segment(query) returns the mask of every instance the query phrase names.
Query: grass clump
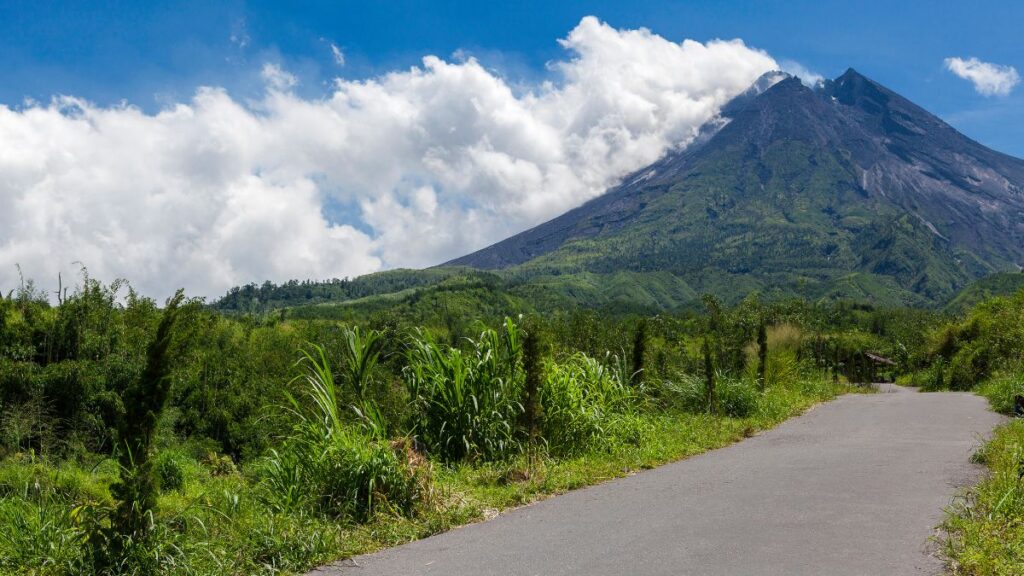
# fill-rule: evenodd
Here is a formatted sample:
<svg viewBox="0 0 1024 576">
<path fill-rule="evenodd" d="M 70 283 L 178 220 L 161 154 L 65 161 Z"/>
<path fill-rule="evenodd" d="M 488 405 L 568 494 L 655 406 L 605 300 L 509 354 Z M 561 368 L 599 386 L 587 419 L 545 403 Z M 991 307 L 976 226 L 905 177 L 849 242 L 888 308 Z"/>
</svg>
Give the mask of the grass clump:
<svg viewBox="0 0 1024 576">
<path fill-rule="evenodd" d="M 999 372 L 978 387 L 977 392 L 988 399 L 994 411 L 1009 415 L 1014 413 L 1015 398 L 1024 394 L 1024 367 L 1019 367 L 1015 370 L 1007 369 Z"/>
<path fill-rule="evenodd" d="M 466 338 L 464 349 L 438 344 L 429 334 L 421 332 L 409 342 L 406 365 L 403 375 L 409 395 L 416 406 L 411 430 L 431 453 L 448 462 L 463 460 L 498 460 L 520 453 L 522 439 L 515 426 L 524 410 L 521 400 L 525 377 L 521 361 L 521 334 L 515 323 L 508 319 L 502 331 L 487 329 L 476 339 Z"/>
<path fill-rule="evenodd" d="M 1024 448 L 1024 421 L 1016 420 L 997 429 L 993 437 L 976 455 L 976 460 L 990 468 L 990 475 L 969 492 L 965 499 L 952 507 L 943 527 L 946 533 L 944 548 L 951 574 L 959 575 L 1011 576 L 1024 573 Z"/>
<path fill-rule="evenodd" d="M 544 379 L 540 391 L 540 402 L 543 412 L 542 435 L 552 454 L 559 455 L 578 453 L 626 432 L 632 423 L 638 395 L 632 382 L 621 380 L 621 372 L 611 370 L 599 361 L 582 353 L 577 353 L 561 362 L 551 362 L 547 365 Z"/>
<path fill-rule="evenodd" d="M 338 392 L 329 363 L 322 348 L 314 346 L 314 352 L 304 352 L 300 363 L 306 372 L 299 378 L 305 385 L 306 403 L 292 398 L 292 408 L 296 421 L 292 434 L 279 450 L 274 450 L 263 468 L 264 478 L 271 489 L 267 491 L 269 501 L 279 510 L 293 510 L 305 507 L 330 516 L 365 520 L 379 508 L 386 507 L 400 513 L 409 513 L 420 498 L 421 483 L 417 471 L 398 444 L 389 443 L 383 435 L 383 428 L 371 417 L 363 417 L 368 424 L 362 427 L 343 421 L 339 409 Z M 362 400 L 360 415 L 373 414 L 378 412 L 370 401 Z M 372 346 L 372 340 L 361 340 L 368 346 Z"/>
</svg>

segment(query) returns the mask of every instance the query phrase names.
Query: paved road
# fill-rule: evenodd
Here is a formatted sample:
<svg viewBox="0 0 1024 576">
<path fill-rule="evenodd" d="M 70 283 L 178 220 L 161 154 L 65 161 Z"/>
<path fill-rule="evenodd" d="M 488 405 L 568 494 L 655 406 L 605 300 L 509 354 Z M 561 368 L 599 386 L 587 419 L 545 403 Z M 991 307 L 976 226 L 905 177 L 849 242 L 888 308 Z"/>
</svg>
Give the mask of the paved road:
<svg viewBox="0 0 1024 576">
<path fill-rule="evenodd" d="M 962 393 L 923 394 L 895 387 L 883 394 L 844 396 L 759 436 L 690 459 L 550 499 L 503 514 L 495 519 L 321 569 L 320 575 L 400 576 L 621 575 L 882 575 L 935 574 L 943 568 L 928 542 L 958 487 L 974 481 L 980 472 L 968 459 L 981 440 L 1000 420 L 980 397 Z"/>
</svg>

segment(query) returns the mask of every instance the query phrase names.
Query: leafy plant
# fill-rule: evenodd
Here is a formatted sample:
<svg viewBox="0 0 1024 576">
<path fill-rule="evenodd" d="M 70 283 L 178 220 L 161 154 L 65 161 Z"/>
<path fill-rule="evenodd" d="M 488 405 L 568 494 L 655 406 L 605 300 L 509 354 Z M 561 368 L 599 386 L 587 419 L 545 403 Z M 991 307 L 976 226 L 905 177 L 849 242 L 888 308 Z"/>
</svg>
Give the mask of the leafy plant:
<svg viewBox="0 0 1024 576">
<path fill-rule="evenodd" d="M 322 348 L 314 347 L 316 355 L 304 350 L 299 364 L 305 372 L 293 382 L 303 382 L 305 386 L 301 397 L 288 396 L 296 422 L 293 431 L 281 450 L 272 452 L 263 469 L 265 476 L 279 491 L 270 497 L 280 509 L 292 509 L 307 502 L 305 494 L 312 495 L 318 509 L 327 514 L 365 519 L 383 505 L 406 514 L 410 512 L 422 493 L 421 475 L 409 461 L 402 460 L 406 453 L 399 453 L 387 442 L 367 433 L 365 429 L 344 424 L 339 411 L 337 391 L 330 367 Z"/>
<path fill-rule="evenodd" d="M 524 408 L 520 402 L 524 380 L 521 358 L 521 340 L 519 329 L 511 320 L 507 320 L 503 332 L 487 329 L 476 339 L 467 339 L 467 351 L 437 344 L 428 333 L 420 331 L 408 344 L 407 365 L 403 371 L 404 380 L 415 407 L 412 429 L 417 438 L 433 453 L 447 461 L 467 459 L 501 459 L 519 452 L 521 443 L 515 427 Z"/>
<path fill-rule="evenodd" d="M 622 415 L 629 414 L 633 409 L 635 394 L 629 380 L 618 377 L 600 362 L 580 352 L 559 363 L 552 362 L 547 365 L 546 374 L 540 393 L 540 402 L 544 415 L 542 426 L 542 434 L 551 452 L 557 455 L 576 453 L 594 446 L 600 440 L 609 438 L 612 434 L 614 424 Z"/>
<path fill-rule="evenodd" d="M 94 558 L 100 567 L 106 569 L 121 566 L 132 557 L 142 562 L 137 568 L 144 573 L 156 570 L 144 555 L 136 557 L 131 553 L 140 545 L 144 546 L 154 526 L 153 516 L 157 503 L 159 481 L 152 456 L 152 446 L 160 415 L 170 394 L 174 333 L 181 305 L 184 301 L 183 291 L 179 290 L 167 303 L 154 339 L 148 348 L 145 369 L 124 394 L 124 412 L 118 423 L 120 479 L 111 489 L 117 505 L 109 516 L 109 528 L 90 535 L 94 546 Z"/>
<path fill-rule="evenodd" d="M 161 491 L 179 491 L 183 490 L 185 483 L 185 472 L 180 462 L 172 454 L 162 453 L 157 456 L 155 469 Z"/>
</svg>

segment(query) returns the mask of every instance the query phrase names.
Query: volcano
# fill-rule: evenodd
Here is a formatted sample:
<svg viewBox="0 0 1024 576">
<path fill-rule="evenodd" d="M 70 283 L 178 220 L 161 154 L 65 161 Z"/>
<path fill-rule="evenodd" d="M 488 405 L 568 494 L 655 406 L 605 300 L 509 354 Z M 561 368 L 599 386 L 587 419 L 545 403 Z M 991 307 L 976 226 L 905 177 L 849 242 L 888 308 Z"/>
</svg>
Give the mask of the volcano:
<svg viewBox="0 0 1024 576">
<path fill-rule="evenodd" d="M 530 282 L 557 283 L 560 277 L 585 274 L 591 282 L 627 272 L 633 278 L 671 278 L 682 291 L 722 293 L 738 297 L 755 290 L 767 295 L 864 299 L 880 303 L 919 305 L 944 301 L 970 281 L 994 272 L 1020 270 L 1024 262 L 1024 161 L 984 147 L 898 94 L 851 69 L 838 78 L 809 87 L 795 77 L 774 71 L 729 103 L 693 143 L 632 174 L 603 195 L 548 222 L 446 264 L 504 272 Z"/>
</svg>

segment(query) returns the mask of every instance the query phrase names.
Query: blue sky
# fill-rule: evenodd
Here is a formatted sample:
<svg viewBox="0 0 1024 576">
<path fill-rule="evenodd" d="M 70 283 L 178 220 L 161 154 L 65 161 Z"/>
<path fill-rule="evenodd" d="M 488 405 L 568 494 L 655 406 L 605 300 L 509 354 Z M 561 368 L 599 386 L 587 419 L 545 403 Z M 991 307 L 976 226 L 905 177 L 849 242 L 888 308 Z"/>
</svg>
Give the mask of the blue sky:
<svg viewBox="0 0 1024 576">
<path fill-rule="evenodd" d="M 216 296 L 235 285 L 252 282 L 351 277 L 387 268 L 431 266 L 465 254 L 550 219 L 596 196 L 674 148 L 684 147 L 723 105 L 765 72 L 782 67 L 834 78 L 851 66 L 943 117 L 980 143 L 1024 157 L 1024 60 L 1019 40 L 1024 3 L 718 2 L 509 2 L 293 2 L 0 2 L 0 254 L 0 290 L 18 283 L 18 269 L 42 282 L 75 273 L 83 262 L 96 279 L 129 278 L 142 293 L 163 298 L 180 286 L 195 295 Z"/>
<path fill-rule="evenodd" d="M 300 90 L 311 97 L 335 77 L 364 78 L 415 65 L 426 53 L 447 57 L 461 49 L 512 80 L 531 81 L 546 74 L 544 63 L 562 54 L 557 41 L 585 15 L 592 13 L 616 28 L 646 27 L 669 40 L 739 38 L 781 60 L 792 59 L 830 78 L 851 66 L 921 104 L 985 144 L 1019 157 L 1024 155 L 1024 91 L 1018 87 L 1010 97 L 984 97 L 942 67 L 945 57 L 971 57 L 1024 69 L 1024 52 L 1020 39 L 1024 3 L 1013 1 L 987 2 L 851 2 L 847 1 L 731 2 L 413 2 L 116 2 L 7 2 L 0 9 L 0 104 L 16 105 L 27 97 L 45 101 L 53 94 L 74 94 L 104 105 L 124 100 L 148 110 L 188 98 L 198 85 L 220 85 L 239 95 L 260 90 L 259 70 L 265 60 L 278 61 L 301 80 Z M 345 67 L 336 66 L 330 47 L 332 43 L 344 51 Z"/>
</svg>

